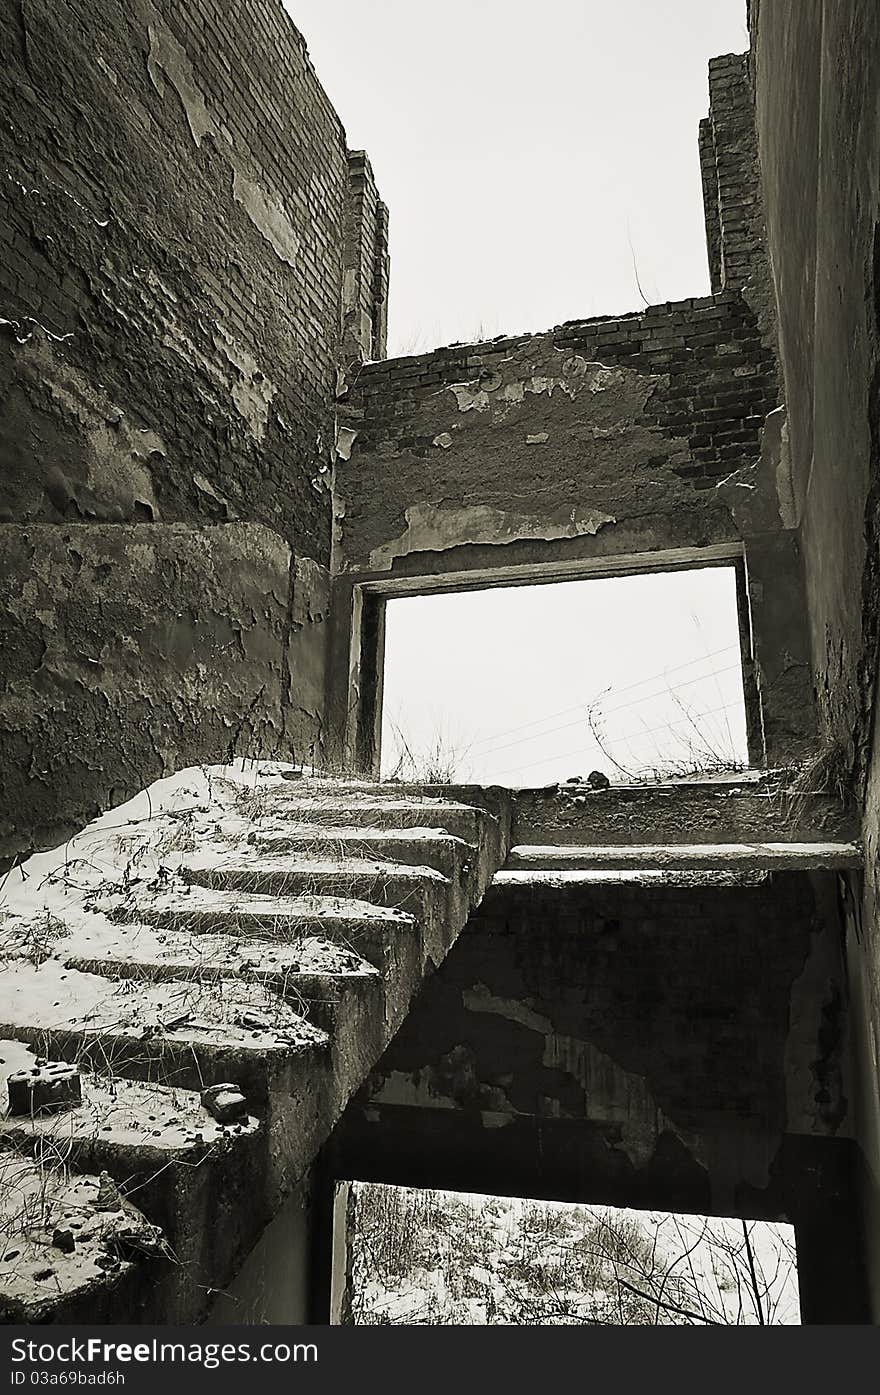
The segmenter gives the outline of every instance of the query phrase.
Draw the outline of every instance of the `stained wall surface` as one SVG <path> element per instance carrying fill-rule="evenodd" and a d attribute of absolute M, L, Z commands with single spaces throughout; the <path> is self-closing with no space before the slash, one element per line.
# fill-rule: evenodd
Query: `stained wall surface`
<path fill-rule="evenodd" d="M 321 438 L 330 448 L 332 380 L 338 344 L 347 153 L 342 128 L 311 67 L 303 41 L 276 1 L 174 4 L 139 0 L 126 8 L 36 2 L 2 6 L 4 47 L 13 60 L 4 88 L 4 203 L 2 277 L 5 500 L 5 520 L 218 521 L 243 517 L 267 523 L 316 560 L 327 559 L 326 496 L 312 488 Z"/>
<path fill-rule="evenodd" d="M 779 319 L 779 340 L 787 406 L 792 497 L 802 539 L 815 685 L 821 717 L 826 780 L 850 786 L 864 811 L 865 887 L 854 881 L 850 888 L 848 923 L 849 988 L 860 1082 L 857 1115 L 865 1172 L 865 1235 L 875 1237 L 880 1226 L 880 1095 L 877 1087 L 880 1029 L 880 894 L 876 874 L 880 832 L 880 767 L 875 722 L 880 604 L 878 561 L 880 478 L 880 12 L 867 0 L 752 0 L 751 12 L 762 184 Z M 874 1312 L 880 1315 L 880 1247 L 871 1239 Z"/>
<path fill-rule="evenodd" d="M 4 781 L 0 859 L 26 853 L 33 841 L 56 846 L 105 809 L 125 800 L 163 773 L 247 751 L 266 756 L 307 743 L 310 721 L 288 701 L 286 667 L 292 651 L 288 625 L 289 547 L 277 533 L 254 523 L 194 528 L 189 525 L 0 525 L 0 574 L 13 578 L 0 617 L 4 683 L 0 692 L 0 763 Z"/>

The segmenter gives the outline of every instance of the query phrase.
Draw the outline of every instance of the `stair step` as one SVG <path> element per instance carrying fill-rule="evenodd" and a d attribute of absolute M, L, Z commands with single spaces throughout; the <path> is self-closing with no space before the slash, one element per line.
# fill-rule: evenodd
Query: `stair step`
<path fill-rule="evenodd" d="M 421 924 L 425 955 L 439 964 L 468 913 L 469 904 L 458 885 L 433 868 L 405 866 L 358 859 L 321 861 L 281 856 L 244 860 L 234 851 L 226 855 L 207 853 L 183 860 L 177 872 L 185 884 L 239 895 L 300 898 L 313 897 L 342 899 L 375 907 L 394 908 L 411 914 Z"/>
<path fill-rule="evenodd" d="M 124 1078 L 145 1079 L 193 1090 L 230 1080 L 238 1083 L 253 1107 L 264 1105 L 275 1077 L 283 1074 L 290 1085 L 327 1051 L 327 1036 L 304 1019 L 284 998 L 259 984 L 228 978 L 219 993 L 217 982 L 203 983 L 197 979 L 163 982 L 113 980 L 62 966 L 50 959 L 38 968 L 18 964 L 0 975 L 0 1036 L 31 1043 L 43 1057 L 75 1061 Z"/>
<path fill-rule="evenodd" d="M 862 851 L 855 843 L 755 843 L 751 844 L 722 844 L 614 846 L 555 846 L 521 845 L 512 848 L 500 875 L 510 872 L 568 871 L 599 872 L 603 871 L 752 873 L 775 870 L 852 869 L 862 866 Z"/>
<path fill-rule="evenodd" d="M 100 1323 L 118 1321 L 119 1303 L 133 1316 L 145 1300 L 157 1274 L 168 1266 L 159 1248 L 163 1236 L 128 1201 L 111 1210 L 97 1205 L 101 1191 L 100 1178 L 89 1174 L 68 1177 L 63 1169 L 55 1169 L 11 1151 L 0 1152 L 0 1323 L 36 1324 L 47 1321 Z M 63 1248 L 54 1242 L 62 1235 L 66 1237 Z"/>
<path fill-rule="evenodd" d="M 340 860 L 270 856 L 247 860 L 234 850 L 227 854 L 207 853 L 185 858 L 177 869 L 181 878 L 191 884 L 215 889 L 278 897 L 283 896 L 298 897 L 317 896 L 346 898 L 381 906 L 407 909 L 420 906 L 426 892 L 445 896 L 451 887 L 450 879 L 433 868 L 401 865 L 373 860 L 346 858 Z"/>
<path fill-rule="evenodd" d="M 154 982 L 195 978 L 203 984 L 234 978 L 264 984 L 287 999 L 314 1024 L 329 1033 L 338 1029 L 340 1011 L 352 992 L 381 986 L 378 971 L 349 949 L 311 937 L 294 943 L 237 938 L 227 935 L 177 933 L 139 924 L 121 926 L 105 923 L 89 937 L 79 934 L 77 952 L 65 956 L 66 967 L 112 979 L 132 979 Z"/>
<path fill-rule="evenodd" d="M 453 881 L 467 874 L 474 865 L 476 845 L 439 830 L 375 829 L 341 826 L 331 829 L 317 829 L 292 825 L 272 825 L 268 820 L 266 827 L 250 834 L 249 843 L 261 852 L 271 856 L 286 853 L 304 857 L 325 858 L 338 857 L 345 860 L 364 858 L 418 867 L 431 867 Z"/>
<path fill-rule="evenodd" d="M 13 915 L 12 950 L 0 974 L 0 1063 L 46 1057 L 80 1066 L 83 1102 L 53 1115 L 0 1120 L 0 1154 L 28 1163 L 58 1153 L 75 1172 L 108 1173 L 168 1235 L 176 1260 L 144 1285 L 135 1265 L 136 1286 L 118 1309 L 141 1321 L 157 1320 L 186 1323 L 205 1310 L 205 1296 L 236 1273 L 260 1232 L 303 1178 L 345 1107 L 400 1027 L 429 967 L 440 962 L 486 889 L 509 841 L 510 797 L 508 792 L 400 786 L 388 793 L 369 782 L 286 781 L 273 776 L 248 792 L 218 777 L 201 804 L 119 840 L 122 860 L 107 848 L 69 879 L 67 867 L 40 909 Z M 248 1116 L 223 1127 L 201 1105 L 200 1090 L 229 1080 L 243 1090 Z M 67 1311 L 53 1289 L 45 1315 L 61 1321 Z M 105 1312 L 93 1299 L 87 1317 Z M 51 934 L 39 928 L 51 914 Z M 104 1320 L 119 1320 L 109 1305 Z"/>
<path fill-rule="evenodd" d="M 263 1128 L 252 1114 L 227 1125 L 218 1124 L 202 1105 L 197 1092 L 120 1078 L 110 1078 L 82 1071 L 82 1103 L 58 1113 L 0 1118 L 0 1150 L 13 1149 L 42 1161 L 55 1155 L 74 1171 L 99 1174 L 106 1171 L 151 1221 L 161 1227 L 174 1253 L 179 1284 L 185 1289 L 173 1301 L 185 1312 L 184 1295 L 191 1301 L 198 1296 L 189 1291 L 199 1278 L 233 1273 L 261 1217 L 268 1218 L 264 1203 L 261 1211 Z M 215 1213 L 231 1171 L 252 1199 L 249 1208 L 227 1212 L 222 1228 L 205 1223 Z M 7 1058 L 10 1047 L 36 1058 L 19 1043 L 0 1042 L 0 1058 Z M 0 1179 L 7 1153 L 0 1151 Z"/>
<path fill-rule="evenodd" d="M 509 788 L 501 786 L 390 780 L 350 779 L 313 776 L 295 776 L 290 773 L 282 773 L 280 779 L 301 795 L 309 797 L 324 797 L 336 795 L 400 799 L 428 799 L 482 808 L 501 820 L 509 820 L 514 795 Z"/>
<path fill-rule="evenodd" d="M 376 972 L 359 956 L 347 947 L 313 935 L 288 942 L 278 939 L 257 939 L 251 936 L 174 931 L 142 923 L 118 923 L 93 914 L 85 926 L 77 926 L 75 936 L 58 950 L 68 967 L 81 967 L 80 959 L 99 965 L 131 966 L 131 978 L 142 968 L 145 976 L 155 980 L 182 977 L 181 971 L 205 981 L 219 977 L 241 978 L 281 985 L 290 976 L 324 977 L 357 972 Z M 106 972 L 100 966 L 94 972 Z"/>
<path fill-rule="evenodd" d="M 304 1173 L 347 1100 L 366 1072 L 359 1057 L 350 1067 L 339 1050 L 332 1050 L 328 1035 L 311 1024 L 282 997 L 258 984 L 232 979 L 204 984 L 197 981 L 132 982 L 83 973 L 48 959 L 38 970 L 20 963 L 0 974 L 0 1037 L 30 1043 L 41 1057 L 71 1061 L 108 1077 L 142 1080 L 193 1090 L 229 1081 L 241 1088 L 252 1112 L 263 1118 L 269 1143 L 262 1156 L 268 1168 L 263 1196 L 270 1196 L 270 1213 Z M 363 1021 L 378 1016 L 366 1046 L 371 1049 L 392 1034 L 374 994 L 352 1017 L 352 1033 Z"/>
<path fill-rule="evenodd" d="M 295 897 L 252 895 L 184 884 L 177 890 L 161 890 L 139 887 L 126 894 L 99 898 L 95 906 L 106 911 L 109 918 L 120 922 L 140 922 L 170 931 L 194 934 L 211 933 L 296 944 L 307 938 L 322 938 L 351 948 L 384 974 L 390 968 L 402 941 L 412 940 L 421 957 L 421 935 L 413 915 L 349 898 L 327 896 Z"/>
<path fill-rule="evenodd" d="M 368 794 L 347 796 L 333 795 L 309 797 L 298 793 L 298 787 L 293 783 L 290 795 L 284 790 L 275 791 L 270 815 L 275 822 L 282 819 L 309 827 L 331 829 L 335 827 L 385 829 L 439 829 L 476 845 L 481 839 L 481 832 L 488 823 L 497 825 L 497 820 L 485 810 L 472 806 L 428 798 L 380 798 Z"/>

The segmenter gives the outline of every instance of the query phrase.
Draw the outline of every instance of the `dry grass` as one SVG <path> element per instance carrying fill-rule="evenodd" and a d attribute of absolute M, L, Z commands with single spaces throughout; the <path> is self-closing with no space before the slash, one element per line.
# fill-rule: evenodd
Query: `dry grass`
<path fill-rule="evenodd" d="M 792 1290 L 782 1293 L 794 1270 L 793 1242 L 779 1231 L 772 1254 L 765 1248 L 763 1264 L 754 1257 L 754 1225 L 590 1208 L 360 1185 L 355 1190 L 353 1318 L 358 1324 L 440 1324 L 480 1322 L 525 1325 L 733 1325 L 784 1321 Z"/>
<path fill-rule="evenodd" d="M 839 741 L 829 741 L 819 747 L 813 755 L 787 774 L 780 787 L 779 802 L 783 820 L 789 826 L 800 826 L 805 822 L 814 801 L 831 800 L 843 811 L 850 809 L 853 801 L 853 767 L 852 754 L 848 746 Z"/>

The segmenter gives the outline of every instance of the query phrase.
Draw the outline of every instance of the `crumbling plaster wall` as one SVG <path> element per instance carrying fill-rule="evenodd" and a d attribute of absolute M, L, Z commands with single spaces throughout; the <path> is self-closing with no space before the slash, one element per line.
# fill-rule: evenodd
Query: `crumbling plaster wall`
<path fill-rule="evenodd" d="M 0 525 L 0 570 L 8 587 L 0 620 L 3 678 L 0 694 L 0 758 L 4 792 L 0 836 L 0 862 L 28 851 L 32 844 L 57 845 L 99 812 L 130 797 L 157 777 L 189 764 L 230 758 L 237 753 L 273 755 L 308 739 L 309 722 L 287 700 L 285 667 L 288 627 L 289 546 L 275 533 L 259 524 L 215 525 Z"/>
<path fill-rule="evenodd" d="M 849 1136 L 850 1089 L 838 912 L 833 876 L 784 873 L 745 886 L 684 876 L 609 884 L 496 883 L 437 974 L 427 982 L 403 1026 L 339 1130 L 351 1140 L 346 1162 L 356 1170 L 358 1139 L 381 1127 L 414 1139 L 421 1128 L 451 1131 L 463 1146 L 461 1172 L 446 1185 L 480 1185 L 474 1173 L 481 1138 L 507 1158 L 511 1181 L 582 1199 L 768 1216 L 786 1214 L 792 1155 Z M 547 1172 L 542 1176 L 540 1149 L 547 1145 Z M 508 1178 L 499 1175 L 494 1190 L 503 1195 Z"/>
<path fill-rule="evenodd" d="M 257 720 L 290 757 L 321 745 L 330 545 L 329 485 L 335 450 L 335 395 L 341 358 L 343 270 L 365 242 L 375 249 L 377 209 L 353 187 L 344 130 L 312 67 L 304 42 L 278 0 L 133 0 L 129 6 L 98 6 L 75 0 L 1 0 L 0 41 L 7 64 L 0 106 L 0 398 L 0 523 L 24 527 L 18 545 L 4 544 L 5 627 L 10 648 L 2 700 L 14 715 L 3 766 L 7 821 L 17 825 L 16 848 L 44 845 L 112 800 L 190 759 L 222 759 L 239 730 L 238 754 L 252 753 L 250 702 L 266 683 L 266 711 Z M 162 646 L 145 646 L 134 683 L 100 688 L 99 669 L 83 661 L 65 593 L 72 582 L 100 654 L 121 654 L 130 643 L 124 625 L 160 624 L 157 559 L 161 556 L 169 627 L 184 613 L 198 618 L 189 662 L 182 644 L 164 675 Z M 261 617 L 268 624 L 253 674 L 235 671 L 251 657 L 236 643 L 219 643 L 227 608 L 255 585 L 261 567 L 272 583 L 248 622 L 252 651 Z M 225 596 L 201 564 L 220 553 L 237 562 L 238 578 Z M 111 568 L 107 591 L 84 587 L 89 564 Z M 40 675 L 29 707 L 20 657 L 27 652 Z M 46 667 L 76 675 L 73 687 L 45 688 Z M 70 530 L 98 528 L 93 541 L 69 544 Z M 211 529 L 204 545 L 175 526 Z M 43 609 L 29 611 L 33 580 Z M 32 525 L 62 526 L 57 540 Z M 149 526 L 162 531 L 149 542 L 136 530 Z M 15 572 L 34 557 L 37 575 Z M 290 575 L 279 581 L 278 566 L 286 555 Z M 265 551 L 255 572 L 254 539 Z"/>
<path fill-rule="evenodd" d="M 358 682 L 346 619 L 356 611 L 353 586 L 457 573 L 488 574 L 508 566 L 539 570 L 549 562 L 594 565 L 622 559 L 747 544 L 756 661 L 768 757 L 780 762 L 800 750 L 812 727 L 807 632 L 798 630 L 802 611 L 800 561 L 790 523 L 789 488 L 781 452 L 775 358 L 746 299 L 736 288 L 714 297 L 652 307 L 642 313 L 563 325 L 550 333 L 441 349 L 431 354 L 364 366 L 340 406 L 346 450 L 337 465 L 334 501 L 334 670 L 337 714 L 345 715 L 350 687 Z"/>
<path fill-rule="evenodd" d="M 856 1111 L 865 1168 L 865 1235 L 874 1238 L 880 1227 L 880 889 L 877 871 L 880 842 L 880 765 L 875 718 L 880 627 L 880 147 L 880 11 L 869 0 L 752 0 L 751 11 L 760 154 L 769 243 L 778 307 L 780 348 L 787 402 L 793 496 L 802 539 L 813 663 L 823 735 L 840 773 L 851 771 L 864 809 L 865 889 L 853 881 L 847 922 L 851 1010 L 860 1083 Z M 880 1246 L 869 1240 L 875 1315 L 880 1313 Z"/>

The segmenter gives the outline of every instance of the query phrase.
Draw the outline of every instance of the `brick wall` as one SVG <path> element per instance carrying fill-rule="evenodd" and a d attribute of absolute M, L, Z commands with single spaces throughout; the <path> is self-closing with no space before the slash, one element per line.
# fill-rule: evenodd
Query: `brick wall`
<path fill-rule="evenodd" d="M 710 116 L 699 124 L 699 145 L 710 277 L 713 292 L 738 288 L 745 291 L 768 342 L 775 342 L 775 307 L 772 296 L 760 182 L 753 88 L 750 70 L 750 53 L 721 55 L 709 61 Z"/>
<path fill-rule="evenodd" d="M 751 641 L 762 711 L 764 755 L 769 765 L 799 758 L 813 740 L 814 722 L 800 555 L 787 519 L 784 469 L 780 469 L 777 362 L 746 295 L 736 288 L 708 297 L 658 305 L 639 313 L 564 324 L 547 333 L 446 347 L 429 354 L 365 365 L 340 405 L 340 418 L 354 435 L 349 456 L 335 470 L 334 602 L 329 719 L 335 749 L 348 762 L 375 759 L 373 715 L 351 695 L 372 682 L 352 668 L 352 654 L 363 657 L 355 587 L 379 582 L 380 588 L 432 586 L 438 577 L 545 579 L 550 568 L 572 575 L 623 565 L 640 569 L 744 551 L 748 575 Z"/>
<path fill-rule="evenodd" d="M 98 8 L 72 0 L 18 4 L 2 5 L 3 39 L 12 62 L 3 93 L 4 212 L 0 224 L 0 313 L 5 319 L 1 376 L 8 409 L 3 446 L 6 481 L 1 507 L 6 520 L 260 520 L 319 561 L 328 556 L 329 528 L 326 491 L 311 484 L 332 443 L 332 395 L 339 348 L 343 223 L 348 174 L 344 131 L 309 62 L 303 40 L 277 0 L 141 0 Z"/>
<path fill-rule="evenodd" d="M 377 1072 L 377 1084 L 391 1072 L 420 1070 L 441 1095 L 456 1097 L 460 1106 L 601 1119 L 623 1109 L 637 1079 L 654 1106 L 682 1127 L 698 1129 L 706 1117 L 723 1116 L 780 1132 L 787 1127 L 835 1134 L 845 1119 L 847 1103 L 843 1069 L 845 1045 L 840 956 L 833 933 L 820 952 L 825 975 L 809 963 L 824 916 L 807 877 L 784 873 L 750 885 L 726 885 L 686 876 L 650 887 L 635 881 L 598 885 L 505 884 L 492 888 L 433 981 L 428 984 Z M 463 1043 L 473 1062 L 461 1099 L 451 1076 L 443 1089 L 442 1070 Z M 814 973 L 816 999 L 808 1005 L 796 995 Z"/>
<path fill-rule="evenodd" d="M 343 407 L 346 421 L 357 434 L 350 460 L 337 468 L 337 487 L 345 508 L 338 521 L 342 567 L 381 571 L 412 551 L 430 549 L 433 526 L 439 547 L 453 545 L 453 523 L 460 543 L 512 543 L 518 539 L 580 536 L 611 548 L 631 517 L 679 521 L 668 530 L 670 547 L 687 541 L 686 514 L 719 507 L 716 484 L 759 457 L 764 420 L 779 400 L 774 358 L 762 342 L 754 314 L 737 290 L 716 297 L 659 305 L 639 314 L 567 323 L 548 333 L 440 349 L 430 354 L 365 366 Z"/>
<path fill-rule="evenodd" d="M 717 294 L 722 288 L 721 247 L 721 234 L 719 214 L 715 140 L 711 118 L 700 120 L 698 142 L 701 172 L 708 265 L 712 293 Z"/>
<path fill-rule="evenodd" d="M 359 365 L 362 361 L 384 359 L 387 346 L 387 307 L 389 286 L 388 209 L 379 197 L 371 165 L 364 151 L 349 153 L 349 182 L 345 222 L 345 259 L 343 285 L 343 354 L 346 366 Z"/>
<path fill-rule="evenodd" d="M 98 811 L 177 767 L 236 754 L 319 755 L 323 714 L 332 465 L 346 231 L 355 213 L 345 132 L 312 67 L 304 41 L 278 0 L 144 0 L 98 5 L 82 0 L 0 0 L 0 45 L 8 64 L 0 100 L 0 339 L 0 522 L 19 529 L 17 541 L 4 535 L 0 635 L 12 661 L 2 667 L 0 766 L 7 794 L 0 858 L 50 844 Z M 381 263 L 382 209 L 372 185 L 370 256 Z M 222 596 L 224 577 L 237 606 L 230 629 Z M 84 638 L 67 603 L 71 596 L 90 630 Z M 34 538 L 42 551 L 38 583 L 34 579 Z M 125 668 L 139 643 L 136 674 Z"/>

